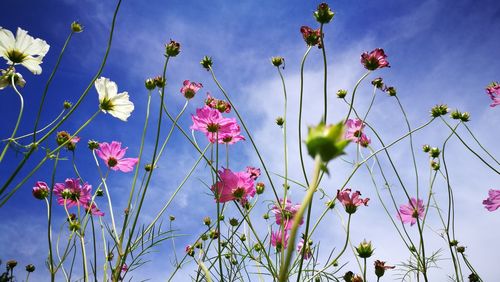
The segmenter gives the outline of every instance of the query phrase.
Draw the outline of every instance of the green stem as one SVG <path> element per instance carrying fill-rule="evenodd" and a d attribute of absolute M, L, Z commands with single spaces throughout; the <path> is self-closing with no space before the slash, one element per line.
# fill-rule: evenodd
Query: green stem
<path fill-rule="evenodd" d="M 19 97 L 20 101 L 20 109 L 16 123 L 13 131 L 10 138 L 8 140 L 0 156 L 0 161 L 1 163 L 8 149 L 10 144 L 13 140 L 17 131 L 23 114 L 24 106 L 24 100 L 21 94 L 16 87 L 14 81 L 15 75 L 12 75 L 11 80 L 12 86 L 16 93 Z"/>
<path fill-rule="evenodd" d="M 300 75 L 300 87 L 299 102 L 298 125 L 298 139 L 299 155 L 301 166 L 301 167 L 305 182 L 306 182 L 306 186 L 309 186 L 309 184 L 306 171 L 303 156 L 302 145 L 302 110 L 303 106 L 304 74 L 304 67 L 306 59 L 308 55 L 311 50 L 312 46 L 309 46 L 304 55 L 301 62 Z"/>
<path fill-rule="evenodd" d="M 346 122 L 348 120 L 353 109 L 355 95 L 358 87 L 363 80 L 372 72 L 370 71 L 368 71 L 358 80 L 354 87 L 352 95 L 350 104 L 348 113 L 345 119 Z"/>
<path fill-rule="evenodd" d="M 82 252 L 82 260 L 84 271 L 84 282 L 87 282 L 88 280 L 87 260 L 86 256 L 85 243 L 82 234 L 79 234 L 81 246 Z"/>

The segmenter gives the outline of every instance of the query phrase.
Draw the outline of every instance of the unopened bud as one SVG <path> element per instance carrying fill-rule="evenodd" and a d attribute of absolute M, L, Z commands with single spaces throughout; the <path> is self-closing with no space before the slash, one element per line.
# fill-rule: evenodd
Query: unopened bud
<path fill-rule="evenodd" d="M 326 24 L 330 22 L 333 18 L 334 17 L 334 13 L 326 3 L 321 3 L 313 14 L 316 20 L 321 24 Z"/>
<path fill-rule="evenodd" d="M 423 152 L 427 153 L 430 152 L 431 148 L 430 145 L 426 144 L 422 147 Z"/>
<path fill-rule="evenodd" d="M 70 109 L 72 107 L 72 103 L 68 101 L 64 101 L 63 104 L 63 108 L 66 109 Z"/>
<path fill-rule="evenodd" d="M 149 78 L 145 80 L 145 85 L 146 89 L 151 90 L 155 89 L 156 87 L 156 83 L 154 78 Z"/>
<path fill-rule="evenodd" d="M 396 93 L 396 88 L 395 88 L 392 86 L 388 87 L 385 90 L 386 93 L 390 96 L 396 96 L 397 92 Z"/>
<path fill-rule="evenodd" d="M 204 56 L 200 63 L 207 71 L 210 69 L 213 63 L 212 60 L 212 58 L 208 56 Z"/>
<path fill-rule="evenodd" d="M 276 120 L 276 124 L 281 127 L 282 127 L 285 121 L 284 121 L 283 117 L 279 116 L 281 117 L 277 117 Z"/>
<path fill-rule="evenodd" d="M 280 65 L 284 64 L 284 58 L 279 56 L 275 57 L 272 57 L 271 60 L 272 64 L 277 67 L 282 66 Z"/>
<path fill-rule="evenodd" d="M 379 89 L 383 89 L 384 85 L 383 80 L 381 77 L 379 77 L 372 80 L 371 84 L 375 86 L 375 87 Z"/>
<path fill-rule="evenodd" d="M 256 185 L 256 193 L 260 195 L 261 194 L 264 192 L 265 188 L 265 184 L 262 182 L 258 182 Z"/>
<path fill-rule="evenodd" d="M 230 225 L 234 227 L 238 226 L 239 222 L 236 218 L 231 218 L 229 221 Z"/>
<path fill-rule="evenodd" d="M 167 44 L 166 45 L 166 55 L 172 57 L 173 57 L 177 56 L 180 52 L 180 50 L 181 48 L 179 43 L 173 40 L 169 40 L 171 41 Z"/>
<path fill-rule="evenodd" d="M 36 268 L 35 267 L 33 264 L 27 264 L 25 268 L 27 272 L 31 273 L 35 271 Z"/>
<path fill-rule="evenodd" d="M 463 112 L 461 115 L 460 119 L 462 122 L 466 122 L 470 121 L 470 113 L 466 112 Z"/>
<path fill-rule="evenodd" d="M 210 226 L 211 222 L 211 218 L 207 216 L 203 218 L 203 221 L 204 225 L 209 226 Z"/>
<path fill-rule="evenodd" d="M 97 141 L 93 140 L 89 140 L 88 143 L 88 147 L 90 150 L 94 150 L 99 149 L 99 143 Z"/>
<path fill-rule="evenodd" d="M 429 151 L 431 157 L 433 158 L 437 158 L 439 156 L 440 152 L 439 148 L 435 147 L 434 147 L 430 149 L 430 153 Z"/>
<path fill-rule="evenodd" d="M 448 109 L 447 105 L 443 104 L 439 105 L 437 105 L 432 108 L 431 111 L 431 116 L 434 117 L 438 117 L 444 115 L 446 115 L 448 113 Z"/>
<path fill-rule="evenodd" d="M 336 94 L 338 98 L 342 99 L 342 98 L 346 97 L 347 93 L 348 93 L 347 90 L 343 89 L 339 89 Z"/>
<path fill-rule="evenodd" d="M 77 21 L 73 21 L 71 25 L 71 30 L 76 33 L 79 33 L 83 31 L 83 26 Z"/>
<path fill-rule="evenodd" d="M 461 118 L 461 114 L 459 110 L 455 110 L 453 111 L 452 111 L 450 115 L 452 119 L 456 119 L 456 120 Z"/>

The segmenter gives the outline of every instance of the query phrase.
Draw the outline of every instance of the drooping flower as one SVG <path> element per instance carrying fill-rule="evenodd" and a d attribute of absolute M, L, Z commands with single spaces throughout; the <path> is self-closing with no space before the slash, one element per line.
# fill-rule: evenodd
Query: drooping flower
<path fill-rule="evenodd" d="M 389 62 L 386 60 L 387 56 L 384 52 L 384 50 L 380 48 L 376 48 L 376 49 L 370 52 L 371 53 L 365 52 L 361 55 L 361 62 L 365 68 L 372 71 L 380 68 L 389 67 Z"/>
<path fill-rule="evenodd" d="M 96 216 L 104 216 L 104 212 L 103 212 L 99 209 L 95 203 L 92 203 L 90 206 L 90 203 L 87 203 L 85 207 L 86 212 Z"/>
<path fill-rule="evenodd" d="M 229 169 L 224 168 L 224 170 L 219 172 L 220 181 L 217 181 L 216 184 L 211 187 L 211 189 L 216 195 L 215 199 L 222 203 L 234 200 L 244 204 L 248 201 L 248 197 L 254 197 L 256 190 L 254 186 L 254 181 L 251 177 L 249 173 L 245 172 L 233 172 Z"/>
<path fill-rule="evenodd" d="M 418 200 L 412 197 L 409 203 L 405 205 L 401 205 L 398 212 L 397 217 L 399 219 L 404 223 L 408 223 L 412 226 L 417 222 L 417 218 L 418 218 L 422 219 L 424 215 L 425 211 L 422 199 L 418 199 Z"/>
<path fill-rule="evenodd" d="M 129 147 L 121 148 L 121 142 L 113 141 L 109 145 L 107 142 L 99 143 L 99 149 L 96 150 L 97 155 L 103 160 L 104 160 L 107 166 L 111 169 L 115 171 L 119 170 L 123 172 L 129 172 L 133 170 L 138 161 L 138 158 L 124 158 L 124 156 L 128 148 Z"/>
<path fill-rule="evenodd" d="M 309 243 L 304 244 L 304 239 L 302 239 L 298 242 L 297 247 L 297 252 L 306 260 L 310 259 L 312 256 L 312 252 Z"/>
<path fill-rule="evenodd" d="M 251 166 L 247 166 L 246 168 L 246 172 L 250 174 L 250 177 L 254 180 L 255 180 L 261 175 L 261 171 L 260 168 L 253 167 Z"/>
<path fill-rule="evenodd" d="M 17 29 L 16 38 L 11 31 L 0 27 L 0 56 L 7 60 L 8 64 L 13 65 L 20 64 L 24 66 L 34 74 L 41 74 L 42 70 L 40 66 L 44 57 L 49 50 L 50 46 L 42 39 L 36 39 L 28 35 L 26 31 L 20 28 Z"/>
<path fill-rule="evenodd" d="M 290 230 L 292 227 L 294 219 L 295 221 L 295 216 L 297 212 L 298 212 L 300 208 L 300 204 L 292 204 L 291 200 L 287 199 L 285 204 L 282 198 L 280 201 L 281 206 L 276 204 L 272 207 L 271 212 L 275 215 L 276 223 L 276 224 L 280 225 L 283 224 L 285 230 Z M 303 223 L 303 217 L 300 222 L 300 225 L 304 224 Z"/>
<path fill-rule="evenodd" d="M 483 199 L 483 204 L 488 211 L 493 211 L 497 210 L 500 206 L 500 190 L 498 190 L 490 189 L 488 193 L 488 198 L 484 200 Z"/>
<path fill-rule="evenodd" d="M 318 45 L 318 48 L 321 48 L 321 33 L 319 28 L 315 30 L 307 26 L 303 26 L 299 29 L 302 34 L 303 38 L 308 46 L 313 46 Z"/>
<path fill-rule="evenodd" d="M 236 120 L 232 118 L 225 118 L 218 110 L 210 108 L 209 106 L 205 106 L 196 110 L 196 115 L 192 115 L 193 124 L 190 128 L 204 133 L 212 144 L 218 140 L 222 139 L 227 136 L 234 136 L 236 128 L 235 125 L 239 128 L 237 125 Z"/>
<path fill-rule="evenodd" d="M 497 82 L 493 82 L 486 87 L 486 92 L 490 97 L 492 100 L 492 104 L 490 104 L 490 107 L 494 107 L 498 105 L 500 105 L 500 84 Z"/>
<path fill-rule="evenodd" d="M 361 194 L 359 191 L 353 192 L 351 195 L 351 189 L 347 189 L 340 191 L 339 189 L 337 193 L 337 199 L 344 205 L 346 213 L 352 214 L 356 212 L 358 206 L 365 205 L 366 207 L 369 200 L 369 198 L 362 199 L 361 196 L 360 198 Z"/>
<path fill-rule="evenodd" d="M 345 133 L 345 139 L 351 140 L 355 142 L 355 143 L 359 143 L 361 146 L 366 147 L 371 143 L 371 139 L 366 136 L 363 132 L 365 125 L 363 121 L 359 119 L 348 119 L 346 122 L 346 127 L 347 129 Z"/>
<path fill-rule="evenodd" d="M 94 84 L 99 96 L 99 107 L 103 112 L 108 113 L 117 118 L 126 122 L 131 113 L 134 109 L 134 105 L 129 99 L 128 92 L 124 92 L 118 93 L 118 89 L 116 83 L 105 77 L 101 77 L 96 80 Z"/>
<path fill-rule="evenodd" d="M 82 185 L 79 178 L 67 178 L 64 183 L 56 183 L 54 186 L 54 193 L 57 197 L 58 205 L 65 205 L 69 208 L 73 206 L 86 206 L 90 202 L 91 198 L 92 186 L 85 182 L 82 187 Z"/>
<path fill-rule="evenodd" d="M 281 230 L 280 230 L 273 232 L 272 230 L 271 235 L 271 245 L 275 247 L 278 251 L 282 249 L 286 249 L 287 247 L 289 236 L 289 235 L 285 229 L 284 233 L 283 234 Z"/>
<path fill-rule="evenodd" d="M 41 181 L 37 181 L 32 189 L 32 193 L 35 198 L 41 200 L 46 199 L 49 194 L 49 190 L 50 190 L 48 186 L 45 182 Z"/>
<path fill-rule="evenodd" d="M 2 90 L 7 87 L 12 85 L 12 80 L 14 84 L 20 87 L 24 87 L 26 83 L 26 82 L 21 74 L 16 72 L 15 68 L 14 68 L 6 70 L 0 69 L 0 90 Z"/>
<path fill-rule="evenodd" d="M 385 263 L 387 262 L 383 261 L 377 260 L 374 263 L 375 269 L 375 273 L 378 278 L 382 277 L 385 273 L 385 270 L 389 269 L 393 269 L 396 267 L 394 266 L 386 266 Z"/>
<path fill-rule="evenodd" d="M 180 91 L 184 96 L 185 98 L 190 99 L 194 97 L 197 91 L 201 89 L 204 86 L 200 83 L 194 82 L 190 82 L 189 80 L 185 80 L 183 83 L 183 87 L 180 90 Z"/>

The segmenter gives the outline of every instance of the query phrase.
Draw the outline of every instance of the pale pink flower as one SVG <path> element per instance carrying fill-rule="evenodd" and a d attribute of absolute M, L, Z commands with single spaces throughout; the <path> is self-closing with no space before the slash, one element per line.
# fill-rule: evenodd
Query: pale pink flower
<path fill-rule="evenodd" d="M 500 190 L 498 190 L 490 189 L 488 193 L 488 198 L 484 200 L 483 199 L 483 204 L 488 211 L 493 211 L 497 210 L 500 206 Z"/>
<path fill-rule="evenodd" d="M 91 198 L 92 190 L 92 186 L 85 182 L 82 186 L 79 178 L 67 178 L 64 183 L 56 183 L 54 186 L 54 193 L 57 197 L 58 205 L 66 205 L 68 208 L 74 206 L 86 206 L 90 202 Z"/>
<path fill-rule="evenodd" d="M 183 83 L 183 87 L 180 90 L 180 91 L 184 96 L 185 98 L 190 99 L 194 97 L 197 91 L 198 91 L 204 86 L 200 83 L 194 82 L 190 82 L 189 80 L 185 80 Z"/>
<path fill-rule="evenodd" d="M 490 84 L 489 84 L 486 89 L 486 93 L 489 95 L 492 100 L 492 104 L 490 104 L 490 107 L 494 107 L 498 105 L 500 105 L 500 84 L 496 83 L 498 82 L 494 82 Z"/>
<path fill-rule="evenodd" d="M 247 172 L 233 172 L 229 169 L 224 168 L 224 170 L 219 172 L 219 176 L 221 180 L 211 187 L 211 189 L 216 195 L 216 201 L 223 203 L 234 200 L 244 204 L 248 201 L 248 197 L 254 197 L 256 190 L 254 186 L 254 181 L 251 177 Z"/>
<path fill-rule="evenodd" d="M 304 239 L 302 239 L 298 242 L 297 247 L 297 252 L 302 255 L 305 260 L 307 260 L 312 257 L 312 252 L 310 247 L 309 244 L 305 244 L 304 243 Z M 304 246 L 304 244 L 305 245 L 305 249 Z"/>
<path fill-rule="evenodd" d="M 41 181 L 37 181 L 35 185 L 32 190 L 32 193 L 35 198 L 42 200 L 46 198 L 49 194 L 49 190 L 50 190 L 48 186 L 45 182 Z"/>
<path fill-rule="evenodd" d="M 361 146 L 366 148 L 371 143 L 371 139 L 368 137 L 363 133 L 362 133 L 360 138 L 359 138 L 357 143 L 358 143 L 358 141 Z"/>
<path fill-rule="evenodd" d="M 365 125 L 363 121 L 359 119 L 348 119 L 345 124 L 346 126 L 345 139 L 351 140 L 355 142 L 355 143 L 359 143 L 361 146 L 366 147 L 371 143 L 371 139 L 366 136 L 363 132 Z"/>
<path fill-rule="evenodd" d="M 417 218 L 423 219 L 425 211 L 422 199 L 418 199 L 418 200 L 412 197 L 409 203 L 405 205 L 401 205 L 398 212 L 397 217 L 399 219 L 404 223 L 408 223 L 412 226 L 417 222 Z"/>
<path fill-rule="evenodd" d="M 337 199 L 343 204 L 347 213 L 352 214 L 356 212 L 358 206 L 365 205 L 366 207 L 369 200 L 369 198 L 362 199 L 361 196 L 360 198 L 361 194 L 359 191 L 353 192 L 351 195 L 351 189 L 347 189 L 340 191 L 339 189 L 337 195 Z"/>
<path fill-rule="evenodd" d="M 389 67 L 390 67 L 388 61 L 386 60 L 387 56 L 384 52 L 384 50 L 380 48 L 376 48 L 376 49 L 370 52 L 371 53 L 365 52 L 361 55 L 361 62 L 367 70 L 375 70 L 380 68 Z"/>
<path fill-rule="evenodd" d="M 110 145 L 107 142 L 99 143 L 99 149 L 96 150 L 97 155 L 103 160 L 104 160 L 107 166 L 111 169 L 115 171 L 119 170 L 123 172 L 129 172 L 133 170 L 138 161 L 138 158 L 124 158 L 124 156 L 128 148 L 129 147 L 121 148 L 121 143 L 116 141 L 112 141 Z"/>
<path fill-rule="evenodd" d="M 289 230 L 292 228 L 293 222 L 295 218 L 295 214 L 299 211 L 300 207 L 300 204 L 292 204 L 291 200 L 287 199 L 285 204 L 282 199 L 280 199 L 280 202 L 281 206 L 276 204 L 272 207 L 271 212 L 275 214 L 276 224 L 280 225 L 283 224 L 285 230 Z M 304 224 L 303 223 L 303 217 L 300 222 L 300 225 Z"/>
<path fill-rule="evenodd" d="M 288 243 L 289 235 L 285 229 L 284 234 L 283 234 L 281 230 L 279 230 L 275 232 L 272 231 L 271 234 L 271 245 L 275 247 L 279 250 L 284 249 L 286 249 Z"/>
<path fill-rule="evenodd" d="M 221 113 L 218 110 L 210 108 L 209 106 L 205 106 L 196 110 L 196 115 L 192 115 L 193 124 L 190 128 L 204 133 L 207 137 L 211 143 L 215 143 L 218 139 L 222 139 L 226 136 L 234 136 L 235 131 L 236 119 L 227 118 L 223 117 Z"/>
<path fill-rule="evenodd" d="M 250 174 L 250 177 L 254 180 L 255 180 L 261 175 L 261 171 L 260 168 L 253 167 L 251 166 L 247 166 L 246 168 L 246 172 Z"/>

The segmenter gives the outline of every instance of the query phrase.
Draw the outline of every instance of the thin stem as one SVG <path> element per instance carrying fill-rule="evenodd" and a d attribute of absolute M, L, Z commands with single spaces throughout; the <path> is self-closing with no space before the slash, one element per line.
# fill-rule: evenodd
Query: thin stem
<path fill-rule="evenodd" d="M 84 271 L 84 282 L 87 282 L 88 280 L 87 260 L 86 256 L 85 243 L 82 234 L 79 234 L 81 246 L 82 252 L 82 260 Z"/>
<path fill-rule="evenodd" d="M 18 129 L 23 114 L 24 106 L 24 100 L 21 94 L 16 87 L 14 81 L 15 75 L 11 75 L 11 80 L 12 86 L 16 93 L 19 97 L 20 101 L 20 108 L 17 120 L 13 131 L 2 152 L 0 156 L 0 161 L 1 163 L 3 159 L 11 142 L 13 141 L 16 133 Z"/>
<path fill-rule="evenodd" d="M 304 74 L 304 67 L 306 59 L 308 55 L 311 50 L 312 46 L 309 46 L 304 55 L 301 62 L 300 75 L 300 87 L 299 102 L 298 125 L 298 141 L 299 155 L 301 166 L 301 167 L 305 182 L 306 182 L 306 186 L 309 186 L 308 180 L 303 157 L 302 145 L 302 110 L 303 106 Z"/>
<path fill-rule="evenodd" d="M 345 119 L 346 122 L 349 118 L 354 106 L 354 100 L 357 89 L 360 84 L 372 71 L 368 71 L 358 80 L 354 87 L 352 95 L 350 104 L 348 113 Z"/>

